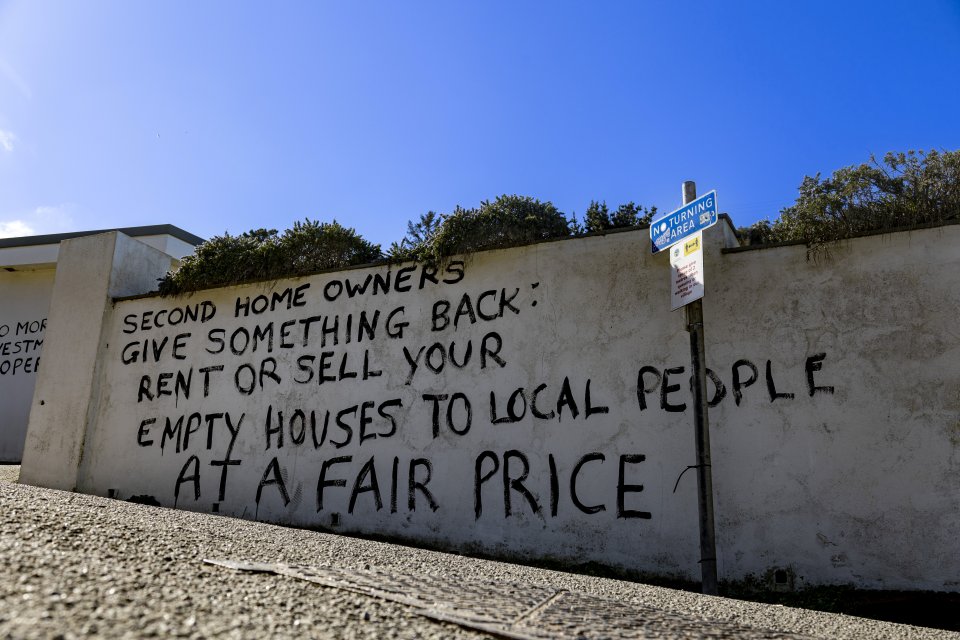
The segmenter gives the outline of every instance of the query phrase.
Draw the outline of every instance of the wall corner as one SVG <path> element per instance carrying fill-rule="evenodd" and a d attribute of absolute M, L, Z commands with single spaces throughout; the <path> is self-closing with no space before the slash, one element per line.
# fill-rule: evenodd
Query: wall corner
<path fill-rule="evenodd" d="M 98 407 L 100 375 L 99 356 L 112 315 L 114 297 L 147 293 L 155 289 L 158 278 L 163 276 L 172 264 L 172 258 L 162 252 L 121 233 L 113 232 L 65 240 L 61 243 L 45 337 L 44 352 L 51 355 L 41 362 L 32 404 L 20 474 L 20 483 L 72 491 L 77 485 L 84 442 L 95 421 Z M 57 362 L 49 361 L 55 353 Z"/>

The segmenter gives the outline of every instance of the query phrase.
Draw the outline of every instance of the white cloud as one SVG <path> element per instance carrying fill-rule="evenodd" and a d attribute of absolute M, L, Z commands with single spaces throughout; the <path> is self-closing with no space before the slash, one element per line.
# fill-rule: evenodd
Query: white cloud
<path fill-rule="evenodd" d="M 41 206 L 28 213 L 13 214 L 9 216 L 0 216 L 0 238 L 57 233 L 76 230 L 72 215 L 74 204 L 62 204 L 54 206 Z"/>
<path fill-rule="evenodd" d="M 12 132 L 0 129 L 0 147 L 7 152 L 12 152 L 14 148 L 14 142 L 17 138 Z"/>
<path fill-rule="evenodd" d="M 0 222 L 0 238 L 6 238 L 33 235 L 36 233 L 27 223 L 22 220 L 12 220 Z"/>

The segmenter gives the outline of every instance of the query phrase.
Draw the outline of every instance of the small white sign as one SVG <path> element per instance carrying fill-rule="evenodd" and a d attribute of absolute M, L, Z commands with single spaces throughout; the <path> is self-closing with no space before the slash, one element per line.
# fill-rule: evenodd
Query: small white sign
<path fill-rule="evenodd" d="M 671 281 L 671 311 L 676 310 L 691 302 L 701 299 L 704 294 L 703 237 L 702 231 L 670 247 Z"/>

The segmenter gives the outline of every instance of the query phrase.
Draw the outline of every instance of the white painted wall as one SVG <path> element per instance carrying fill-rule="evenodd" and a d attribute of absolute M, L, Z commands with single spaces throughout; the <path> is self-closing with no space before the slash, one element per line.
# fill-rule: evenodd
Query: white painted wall
<path fill-rule="evenodd" d="M 36 244 L 0 247 L 0 349 L 0 463 L 20 462 L 24 448 L 24 442 L 47 320 L 47 314 L 61 247 L 61 241 L 51 242 L 56 236 L 42 236 Z M 194 246 L 168 233 L 137 236 L 137 241 L 178 259 L 193 252 Z M 105 255 L 109 269 L 113 255 Z M 146 290 L 156 288 L 155 278 Z"/>
<path fill-rule="evenodd" d="M 103 335 L 100 374 L 75 486 L 82 491 L 263 520 L 404 538 L 461 550 L 607 564 L 695 579 L 699 576 L 695 474 L 676 477 L 695 460 L 689 380 L 689 350 L 682 312 L 670 313 L 667 256 L 650 256 L 646 232 L 637 231 L 482 253 L 451 264 L 430 283 L 420 265 L 382 266 L 203 292 L 178 298 L 143 298 L 115 303 Z M 803 246 L 721 254 L 729 230 L 722 223 L 706 234 L 706 359 L 726 390 L 711 414 L 720 575 L 727 580 L 784 568 L 794 570 L 799 584 L 852 583 L 867 587 L 957 590 L 960 512 L 960 340 L 955 321 L 960 279 L 960 226 L 857 239 L 834 248 L 828 257 L 808 262 Z M 379 316 L 374 336 L 357 340 L 362 313 Z M 277 295 L 277 309 L 246 314 L 243 307 Z M 31 423 L 31 448 L 43 449 L 47 437 Z M 372 292 L 377 277 L 390 279 L 389 292 Z M 270 326 L 274 335 L 253 345 L 253 334 Z M 432 319 L 449 302 L 449 325 Z M 283 446 L 272 432 L 283 413 Z M 511 395 L 519 420 L 506 422 Z M 345 293 L 370 278 L 366 293 Z M 182 321 L 183 310 L 196 310 L 196 318 Z M 327 481 L 318 509 L 320 475 Z M 465 398 L 473 413 L 468 430 Z"/>
<path fill-rule="evenodd" d="M 0 462 L 17 462 L 21 459 L 32 397 L 43 344 L 47 315 L 54 278 L 54 269 L 9 272 L 0 269 L 0 361 Z"/>
<path fill-rule="evenodd" d="M 0 265 L 18 270 L 54 269 L 59 251 L 59 243 L 54 244 L 48 244 L 4 247 L 0 248 Z"/>
<path fill-rule="evenodd" d="M 179 260 L 188 255 L 192 254 L 195 250 L 195 246 L 171 235 L 167 234 L 155 234 L 151 235 L 136 236 L 137 240 L 157 249 Z"/>
<path fill-rule="evenodd" d="M 109 232 L 61 242 L 58 272 L 54 284 L 46 343 L 52 365 L 40 370 L 31 406 L 29 425 L 19 480 L 24 483 L 66 490 L 75 490 L 76 475 L 86 438 L 101 426 L 96 420 L 98 414 L 99 390 L 110 344 L 107 332 L 115 312 L 113 298 L 152 289 L 157 279 L 169 270 L 173 261 L 171 256 L 118 232 Z"/>

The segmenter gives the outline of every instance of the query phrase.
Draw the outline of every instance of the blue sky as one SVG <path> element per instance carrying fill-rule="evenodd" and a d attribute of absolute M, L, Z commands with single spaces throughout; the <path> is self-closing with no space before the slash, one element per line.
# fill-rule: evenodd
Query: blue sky
<path fill-rule="evenodd" d="M 629 200 L 670 210 L 679 206 L 681 181 L 695 179 L 701 192 L 716 188 L 720 205 L 740 226 L 770 216 L 793 202 L 802 176 L 836 169 L 893 150 L 960 147 L 960 0 L 916 0 L 912 2 L 497 2 L 185 2 L 0 0 L 0 236 L 164 223 L 174 224 L 204 237 L 260 227 L 286 228 L 299 219 L 338 220 L 384 246 L 404 235 L 407 221 L 431 209 L 443 212 L 505 193 L 529 194 L 580 216 L 593 198 L 613 206 Z"/>

